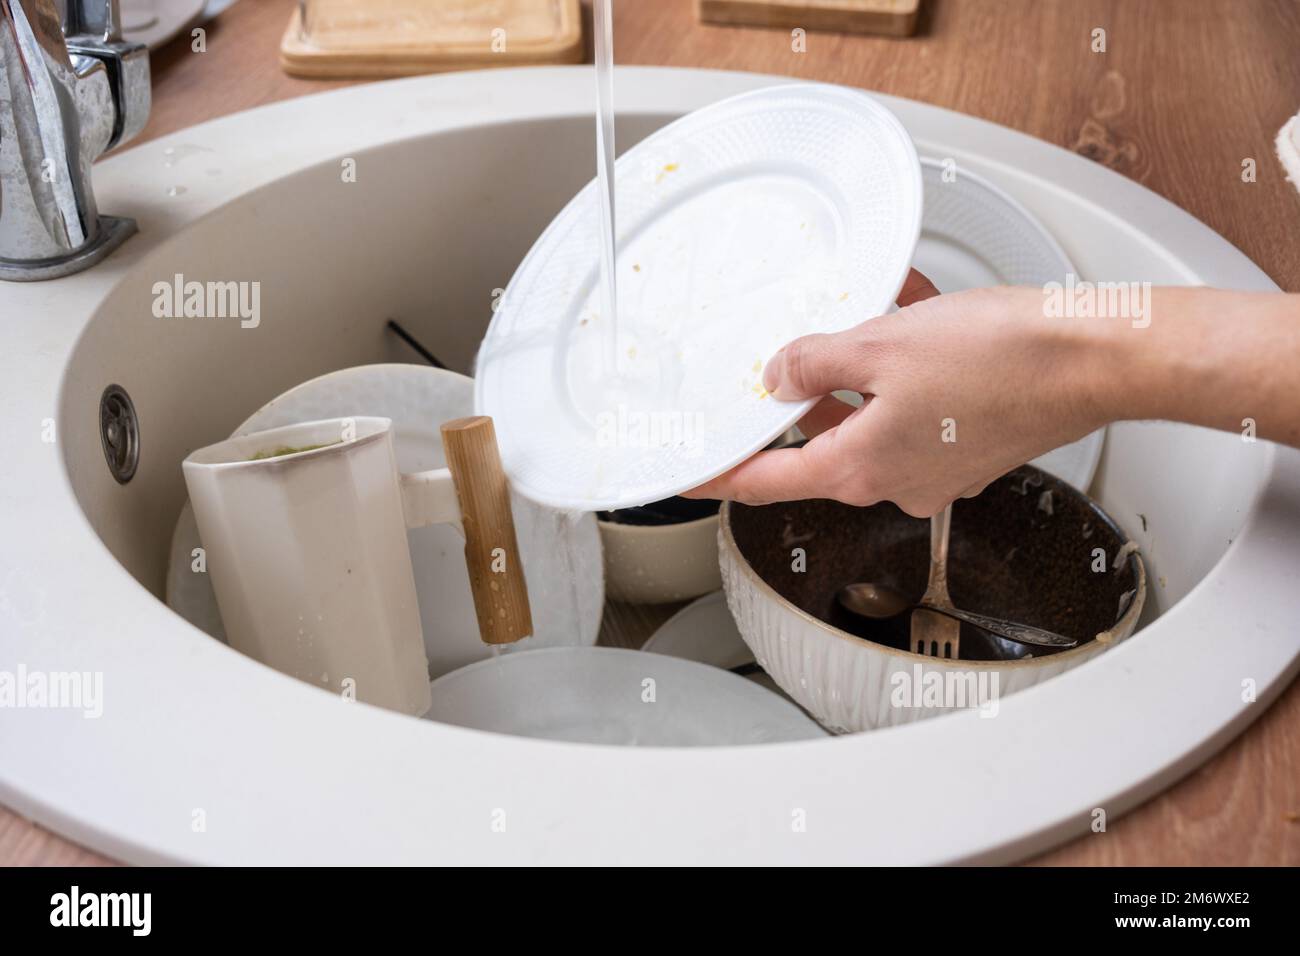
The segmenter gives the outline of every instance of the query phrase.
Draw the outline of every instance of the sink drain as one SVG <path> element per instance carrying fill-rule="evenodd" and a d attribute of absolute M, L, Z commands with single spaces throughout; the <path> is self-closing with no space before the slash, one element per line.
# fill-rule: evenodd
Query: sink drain
<path fill-rule="evenodd" d="M 99 410 L 101 443 L 109 469 L 118 483 L 124 484 L 131 480 L 136 470 L 139 457 L 139 429 L 137 415 L 131 398 L 121 386 L 114 384 L 107 387 L 101 397 Z"/>

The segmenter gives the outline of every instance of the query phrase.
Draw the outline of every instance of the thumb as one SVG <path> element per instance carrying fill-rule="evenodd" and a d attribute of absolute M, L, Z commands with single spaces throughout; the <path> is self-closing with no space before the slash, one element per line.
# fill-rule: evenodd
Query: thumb
<path fill-rule="evenodd" d="M 779 501 L 834 497 L 835 491 L 840 487 L 846 464 L 829 452 L 831 445 L 821 439 L 814 439 L 802 447 L 780 449 L 760 452 L 729 471 L 688 492 L 684 496 L 738 501 L 745 504 L 758 505 Z"/>
<path fill-rule="evenodd" d="M 764 388 L 778 400 L 791 401 L 822 397 L 837 389 L 849 389 L 862 393 L 871 392 L 870 343 L 874 334 L 869 325 L 876 319 L 866 321 L 851 329 L 837 333 L 808 335 L 793 341 L 778 352 L 766 365 L 763 375 Z M 940 293 L 924 273 L 911 269 L 897 297 L 898 306 L 905 308 Z"/>
<path fill-rule="evenodd" d="M 864 324 L 844 332 L 811 334 L 794 340 L 781 349 L 767 364 L 763 373 L 763 387 L 778 400 L 791 401 L 822 397 L 837 389 L 849 389 L 860 392 L 868 392 L 867 382 L 869 377 L 864 347 Z"/>

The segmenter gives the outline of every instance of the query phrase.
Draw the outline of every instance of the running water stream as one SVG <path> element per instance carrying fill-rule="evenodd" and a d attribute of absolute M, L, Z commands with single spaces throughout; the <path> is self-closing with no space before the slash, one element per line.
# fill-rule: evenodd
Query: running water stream
<path fill-rule="evenodd" d="M 612 0 L 594 0 L 594 56 L 597 88 L 596 149 L 600 226 L 600 280 L 599 298 L 605 341 L 603 350 L 605 375 L 610 378 L 615 377 L 619 369 L 619 349 L 615 238 L 615 185 L 614 168 L 615 144 L 612 80 L 613 58 L 612 25 Z"/>

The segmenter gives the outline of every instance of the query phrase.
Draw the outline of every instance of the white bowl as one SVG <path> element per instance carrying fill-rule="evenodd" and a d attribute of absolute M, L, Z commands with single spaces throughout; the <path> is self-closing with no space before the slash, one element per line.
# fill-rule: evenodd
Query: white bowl
<path fill-rule="evenodd" d="M 604 556 L 606 594 L 610 599 L 637 604 L 653 604 L 689 600 L 721 588 L 717 549 L 718 514 L 714 514 L 691 521 L 666 525 L 636 525 L 597 520 Z"/>

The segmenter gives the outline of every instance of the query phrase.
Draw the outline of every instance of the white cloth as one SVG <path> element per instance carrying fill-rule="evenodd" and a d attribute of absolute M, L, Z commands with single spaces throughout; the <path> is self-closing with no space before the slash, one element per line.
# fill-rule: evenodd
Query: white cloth
<path fill-rule="evenodd" d="M 1276 141 L 1276 150 L 1279 158 L 1292 184 L 1300 191 L 1300 113 L 1285 123 L 1279 132 Z"/>

